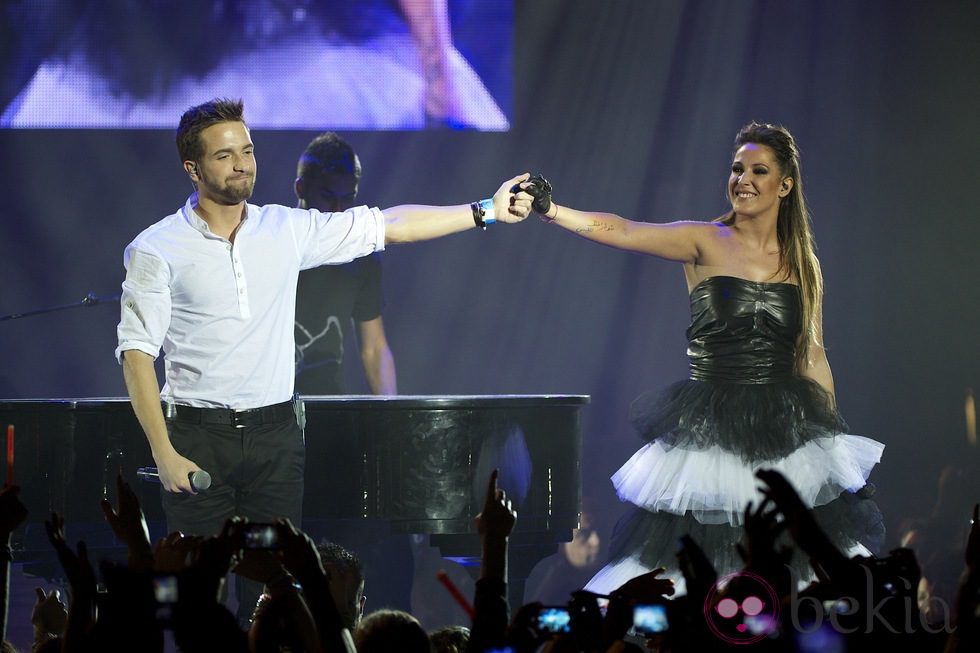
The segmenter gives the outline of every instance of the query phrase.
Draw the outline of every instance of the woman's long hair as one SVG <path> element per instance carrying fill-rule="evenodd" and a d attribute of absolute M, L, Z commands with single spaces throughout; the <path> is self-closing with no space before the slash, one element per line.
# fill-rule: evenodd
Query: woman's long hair
<path fill-rule="evenodd" d="M 778 213 L 777 226 L 780 260 L 779 267 L 776 273 L 786 279 L 795 276 L 800 286 L 802 301 L 802 318 L 803 329 L 796 354 L 797 366 L 801 367 L 807 364 L 811 345 L 816 345 L 817 317 L 823 293 L 823 282 L 816 254 L 809 210 L 804 197 L 799 150 L 791 133 L 783 127 L 765 123 L 752 122 L 741 129 L 735 138 L 734 151 L 748 143 L 768 146 L 773 151 L 780 169 L 781 177 L 790 177 L 795 181 L 789 194 L 781 200 Z M 720 221 L 727 225 L 734 224 L 734 211 Z"/>

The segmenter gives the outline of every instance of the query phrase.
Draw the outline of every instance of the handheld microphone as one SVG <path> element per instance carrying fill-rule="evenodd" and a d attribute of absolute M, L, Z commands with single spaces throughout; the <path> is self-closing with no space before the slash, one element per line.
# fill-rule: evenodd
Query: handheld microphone
<path fill-rule="evenodd" d="M 188 473 L 188 478 L 192 488 L 195 491 L 203 491 L 210 488 L 212 481 L 210 474 L 202 470 Z M 141 480 L 155 483 L 159 483 L 159 477 L 158 468 L 154 467 L 141 467 L 137 469 L 137 475 Z"/>

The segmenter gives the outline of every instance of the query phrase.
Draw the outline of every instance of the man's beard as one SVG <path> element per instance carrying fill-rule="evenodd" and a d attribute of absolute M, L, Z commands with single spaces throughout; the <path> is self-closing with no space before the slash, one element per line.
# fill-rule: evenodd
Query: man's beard
<path fill-rule="evenodd" d="M 208 179 L 202 177 L 199 183 L 207 189 L 209 195 L 216 200 L 228 205 L 235 205 L 250 198 L 253 194 L 255 179 L 254 175 L 248 177 L 245 183 L 238 181 L 231 183 L 226 183 L 220 187 L 213 183 Z"/>

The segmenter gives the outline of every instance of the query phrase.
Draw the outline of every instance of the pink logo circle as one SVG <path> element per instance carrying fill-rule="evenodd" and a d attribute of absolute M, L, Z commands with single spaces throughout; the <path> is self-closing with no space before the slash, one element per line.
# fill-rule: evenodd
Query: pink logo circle
<path fill-rule="evenodd" d="M 778 623 L 780 607 L 777 593 L 761 576 L 748 572 L 737 572 L 723 577 L 714 584 L 708 593 L 703 608 L 707 624 L 713 633 L 720 639 L 731 644 L 752 644 L 765 638 L 774 631 Z M 737 593 L 733 594 L 728 588 L 737 580 Z"/>

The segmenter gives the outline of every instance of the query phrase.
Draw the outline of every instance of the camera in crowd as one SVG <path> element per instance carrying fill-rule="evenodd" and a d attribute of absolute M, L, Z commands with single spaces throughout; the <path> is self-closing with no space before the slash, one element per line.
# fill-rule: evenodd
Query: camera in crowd
<path fill-rule="evenodd" d="M 542 606 L 538 611 L 534 620 L 534 629 L 540 633 L 566 633 L 571 632 L 571 616 L 568 608 L 564 606 Z"/>
<path fill-rule="evenodd" d="M 668 630 L 669 624 L 667 610 L 667 606 L 663 604 L 641 604 L 634 606 L 633 612 L 633 630 L 637 635 L 646 636 L 664 633 Z"/>
<path fill-rule="evenodd" d="M 254 523 L 246 526 L 244 532 L 244 548 L 249 549 L 273 550 L 278 548 L 278 534 L 274 524 L 264 523 Z"/>
<path fill-rule="evenodd" d="M 162 628 L 169 628 L 173 626 L 175 610 L 182 599 L 180 587 L 183 583 L 180 574 L 168 573 L 160 573 L 144 570 L 132 569 L 125 565 L 112 562 L 104 561 L 100 566 L 105 584 L 98 598 L 101 607 L 122 618 L 145 624 L 154 623 Z"/>
<path fill-rule="evenodd" d="M 530 623 L 539 642 L 556 637 L 574 642 L 582 650 L 592 650 L 602 636 L 604 619 L 618 618 L 622 626 L 641 639 L 666 635 L 670 628 L 671 614 L 670 602 L 642 603 L 638 604 L 585 591 L 575 592 L 567 606 L 540 605 L 531 618 Z M 622 621 L 631 619 L 631 623 Z M 613 605 L 618 600 L 622 603 Z"/>

